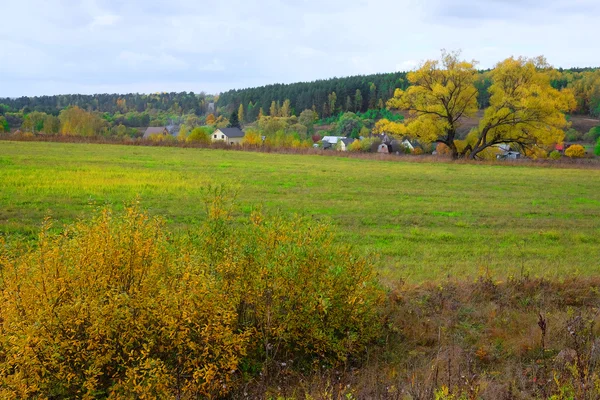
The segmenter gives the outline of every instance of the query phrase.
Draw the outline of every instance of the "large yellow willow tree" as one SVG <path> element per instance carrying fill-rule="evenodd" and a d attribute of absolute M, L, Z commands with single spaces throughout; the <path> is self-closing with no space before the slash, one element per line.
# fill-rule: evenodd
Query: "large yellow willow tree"
<path fill-rule="evenodd" d="M 550 81 L 553 70 L 543 57 L 532 59 L 520 58 L 516 59 L 511 57 L 497 64 L 491 74 L 492 85 L 489 89 L 490 97 L 490 106 L 486 109 L 478 127 L 470 133 L 463 154 L 472 159 L 478 158 L 478 154 L 490 147 L 505 144 L 526 151 L 534 151 L 536 147 L 551 145 L 562 141 L 564 137 L 564 128 L 568 125 L 564 113 L 575 108 L 576 103 L 572 92 L 568 90 L 559 90 L 552 88 Z"/>
<path fill-rule="evenodd" d="M 393 134 L 405 134 L 425 142 L 436 142 L 446 144 L 450 149 L 453 157 L 457 158 L 459 153 L 455 141 L 462 117 L 474 116 L 478 109 L 477 98 L 478 93 L 474 85 L 477 75 L 474 62 L 459 61 L 459 52 L 450 53 L 443 51 L 441 60 L 428 60 L 417 70 L 408 74 L 407 78 L 411 86 L 405 91 L 398 89 L 394 92 L 394 97 L 388 101 L 388 107 L 392 109 L 401 109 L 409 111 L 409 119 L 405 125 L 383 121 L 376 127 L 380 131 L 386 131 Z"/>
<path fill-rule="evenodd" d="M 406 91 L 397 90 L 388 103 L 389 108 L 410 111 L 406 124 L 395 123 L 385 120 L 379 122 L 376 129 L 381 132 L 414 137 L 424 142 L 444 143 L 449 148 L 453 158 L 466 157 L 477 159 L 484 150 L 504 144 L 530 151 L 539 146 L 548 145 L 562 141 L 564 127 L 568 125 L 563 113 L 574 108 L 576 102 L 571 92 L 567 90 L 560 91 L 551 87 L 550 80 L 553 71 L 542 57 L 531 59 L 521 58 L 517 59 L 511 58 L 497 64 L 491 74 L 490 103 L 479 123 L 459 145 L 457 132 L 465 118 L 475 116 L 478 110 L 477 98 L 478 94 L 474 84 L 478 74 L 474 66 L 475 62 L 459 61 L 459 52 L 448 53 L 443 50 L 441 60 L 428 60 L 416 71 L 409 73 L 407 77 L 411 85 Z"/>

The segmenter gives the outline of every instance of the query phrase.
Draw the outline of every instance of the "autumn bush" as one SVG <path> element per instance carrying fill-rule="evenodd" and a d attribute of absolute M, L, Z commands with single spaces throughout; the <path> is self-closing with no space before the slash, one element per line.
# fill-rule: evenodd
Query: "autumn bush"
<path fill-rule="evenodd" d="M 221 189 L 206 202 L 207 221 L 196 233 L 174 240 L 160 219 L 150 217 L 135 205 L 117 215 L 105 208 L 89 221 L 81 221 L 66 228 L 62 234 L 51 234 L 51 221 L 45 222 L 36 248 L 18 256 L 0 245 L 0 266 L 2 273 L 0 335 L 0 398 L 190 398 L 224 396 L 243 380 L 267 370 L 273 361 L 294 359 L 299 367 L 317 362 L 335 365 L 359 356 L 367 344 L 376 338 L 380 331 L 378 304 L 382 297 L 369 260 L 358 256 L 351 249 L 335 246 L 328 226 L 300 217 L 266 217 L 257 211 L 245 222 L 234 221 L 230 200 Z"/>
<path fill-rule="evenodd" d="M 572 158 L 583 158 L 585 155 L 585 150 L 583 146 L 579 145 L 573 145 L 566 149 L 565 154 L 567 157 Z"/>
<path fill-rule="evenodd" d="M 211 132 L 210 128 L 204 127 L 195 127 L 191 132 L 186 138 L 185 141 L 189 143 L 197 143 L 210 144 L 211 140 L 210 138 Z"/>
<path fill-rule="evenodd" d="M 549 157 L 551 160 L 559 160 L 561 157 L 561 153 L 556 150 L 550 152 Z"/>

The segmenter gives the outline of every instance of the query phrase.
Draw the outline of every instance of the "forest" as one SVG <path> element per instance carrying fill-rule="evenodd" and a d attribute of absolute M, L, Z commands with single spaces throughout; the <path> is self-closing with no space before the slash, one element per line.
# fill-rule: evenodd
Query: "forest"
<path fill-rule="evenodd" d="M 192 114 L 202 117 L 212 113 L 216 116 L 223 114 L 227 116 L 242 104 L 245 110 L 245 122 L 253 122 L 259 117 L 261 107 L 266 116 L 273 101 L 283 104 L 286 100 L 290 100 L 290 114 L 298 116 L 304 109 L 313 109 L 323 119 L 344 111 L 359 112 L 375 109 L 384 109 L 387 101 L 392 98 L 396 89 L 405 90 L 409 85 L 405 72 L 391 73 L 328 79 L 288 84 L 276 84 L 253 88 L 231 90 L 215 95 L 195 92 L 139 94 L 105 94 L 83 95 L 78 94 L 9 98 L 0 98 L 0 115 L 6 120 L 2 125 L 7 129 L 18 129 L 29 114 L 36 111 L 56 116 L 65 108 L 76 106 L 86 111 L 97 113 L 110 124 L 131 127 L 141 127 L 167 124 L 169 120 Z M 576 114 L 600 117 L 600 69 L 596 68 L 556 69 L 551 82 L 555 89 L 570 88 L 573 92 L 577 101 Z M 479 71 L 475 85 L 478 90 L 478 103 L 480 108 L 485 108 L 489 103 L 490 70 Z M 336 95 L 332 105 L 332 94 Z"/>

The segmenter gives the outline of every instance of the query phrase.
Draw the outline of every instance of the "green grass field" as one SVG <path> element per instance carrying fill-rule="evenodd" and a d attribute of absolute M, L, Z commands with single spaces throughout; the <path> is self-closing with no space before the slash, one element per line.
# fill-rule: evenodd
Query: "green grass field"
<path fill-rule="evenodd" d="M 520 272 L 522 267 L 532 275 L 557 276 L 562 277 L 573 274 L 591 275 L 600 272 L 600 170 L 545 168 L 519 166 L 390 162 L 340 157 L 269 154 L 244 152 L 177 148 L 1 141 L 0 146 L 0 232 L 7 237 L 26 240 L 35 234 L 44 216 L 49 215 L 64 223 L 90 213 L 97 205 L 112 204 L 119 207 L 139 196 L 145 209 L 166 218 L 173 230 L 186 231 L 203 218 L 202 192 L 210 184 L 224 184 L 238 189 L 241 213 L 261 205 L 266 212 L 295 212 L 331 220 L 339 233 L 339 241 L 379 255 L 383 279 L 405 278 L 414 282 L 431 279 L 442 280 L 449 276 L 474 277 L 488 270 L 500 279 Z"/>

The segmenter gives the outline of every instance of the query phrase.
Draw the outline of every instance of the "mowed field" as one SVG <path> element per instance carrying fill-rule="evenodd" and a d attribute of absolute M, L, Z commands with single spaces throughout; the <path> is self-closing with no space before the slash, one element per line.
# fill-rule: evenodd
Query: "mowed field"
<path fill-rule="evenodd" d="M 392 162 L 341 157 L 273 154 L 181 148 L 1 141 L 0 146 L 0 234 L 11 240 L 32 240 L 47 214 L 62 222 L 69 222 L 89 214 L 99 206 L 110 204 L 117 208 L 139 197 L 143 207 L 151 213 L 165 218 L 170 229 L 176 232 L 187 232 L 203 219 L 203 194 L 207 185 L 224 184 L 238 191 L 239 213 L 247 213 L 260 206 L 268 213 L 298 213 L 332 221 L 338 233 L 338 241 L 377 255 L 383 280 L 407 279 L 412 282 L 453 277 L 474 279 L 479 275 L 488 272 L 499 280 L 524 271 L 534 276 L 561 277 L 600 274 L 600 170 L 545 168 L 527 166 Z"/>

